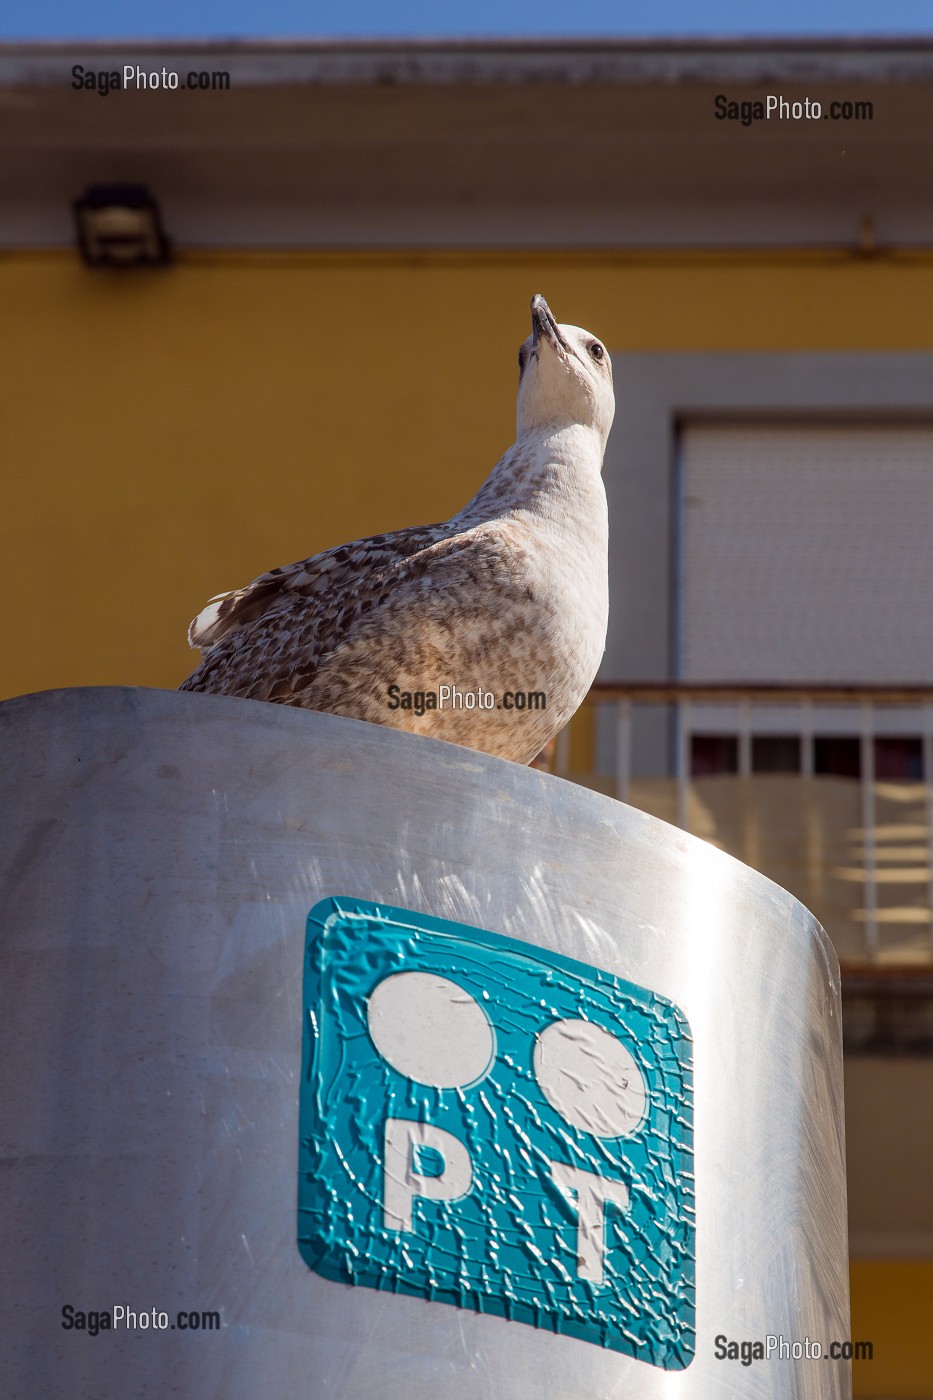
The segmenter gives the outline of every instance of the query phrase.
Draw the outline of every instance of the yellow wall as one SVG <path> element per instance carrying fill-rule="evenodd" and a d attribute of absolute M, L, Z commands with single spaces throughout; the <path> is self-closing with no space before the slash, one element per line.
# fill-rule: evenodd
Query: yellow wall
<path fill-rule="evenodd" d="M 851 1268 L 852 1304 L 851 1340 L 873 1342 L 873 1360 L 853 1362 L 853 1389 L 856 1400 L 928 1400 L 933 1396 L 933 1348 L 930 1337 L 930 1319 L 933 1312 L 933 1261 L 878 1261 L 854 1261 Z"/>
<path fill-rule="evenodd" d="M 185 642 L 186 623 L 211 594 L 242 584 L 264 569 L 364 534 L 445 517 L 465 502 L 512 438 L 517 346 L 527 333 L 529 296 L 543 290 L 561 319 L 587 325 L 618 349 L 930 349 L 933 260 L 929 256 L 865 259 L 844 255 L 669 255 L 338 254 L 190 256 L 166 272 L 121 275 L 87 271 L 70 252 L 0 257 L 2 411 L 0 423 L 3 662 L 0 695 L 66 685 L 117 683 L 175 686 L 194 664 Z"/>

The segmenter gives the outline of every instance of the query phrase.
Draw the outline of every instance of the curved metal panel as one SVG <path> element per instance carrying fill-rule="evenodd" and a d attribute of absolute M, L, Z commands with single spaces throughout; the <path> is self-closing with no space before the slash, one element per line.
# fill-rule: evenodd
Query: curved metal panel
<path fill-rule="evenodd" d="M 8 1187 L 17 1209 L 5 1222 L 2 1393 L 12 1397 L 65 1393 L 114 1400 L 146 1392 L 241 1400 L 261 1394 L 396 1400 L 565 1400 L 719 1396 L 846 1397 L 847 1362 L 719 1359 L 716 1340 L 828 1344 L 848 1337 L 838 964 L 823 931 L 792 896 L 720 852 L 646 815 L 548 776 L 471 751 L 340 718 L 219 697 L 108 688 L 53 692 L 0 705 L 3 1090 Z M 562 1329 L 549 1314 L 477 1306 L 487 1274 L 468 1240 L 452 1301 L 432 1300 L 430 1248 L 413 1262 L 394 1256 L 381 1235 L 386 1283 L 349 1282 L 339 1213 L 329 1218 L 330 1277 L 299 1252 L 298 1193 L 317 1179 L 301 1142 L 327 1146 L 359 1125 L 372 1153 L 405 1150 L 394 1194 L 368 1237 L 429 1216 L 456 1222 L 457 1199 L 486 1209 L 474 1177 L 486 1160 L 479 1096 L 485 1091 L 491 1133 L 520 1090 L 553 1150 L 529 1130 L 528 1169 L 551 1175 L 551 1216 L 531 1219 L 529 1278 L 564 1258 L 576 1300 Z M 593 1334 L 620 1241 L 635 1220 L 638 1133 L 666 1104 L 642 1028 L 657 1008 L 658 1046 L 681 1046 L 665 1064 L 693 1062 L 691 1191 L 686 1120 L 675 1156 L 653 1158 L 695 1246 L 695 1320 L 658 1266 L 663 1230 L 643 1253 L 695 1341 L 678 1362 L 656 1329 L 649 1351 Z M 346 1016 L 380 1014 L 330 1073 L 346 1085 L 317 1120 L 303 1100 L 327 1016 L 303 1001 L 303 983 L 325 924 L 307 918 L 326 899 L 361 919 L 359 948 L 345 930 L 330 953 Z M 602 1099 L 603 1131 L 554 1068 L 570 1051 L 544 1023 L 598 1038 L 631 1097 Z M 450 985 L 487 1007 L 489 1037 L 467 1006 L 456 1046 L 413 1046 L 403 1033 L 408 1006 L 448 995 Z M 606 1234 L 573 1251 L 560 1231 L 582 1221 L 587 1182 L 605 1170 Z M 64 1325 L 63 1306 L 84 1315 L 130 1309 L 138 1322 L 96 1335 Z M 400 917 L 417 964 L 385 962 Z M 220 1311 L 222 1330 L 183 1330 L 178 1313 Z M 528 1010 L 536 976 L 552 982 L 547 1020 Z M 390 1099 L 352 1096 L 367 1075 Z M 464 982 L 458 937 L 480 971 Z M 647 1308 L 634 1283 L 611 1296 Z M 391 967 L 429 980 L 387 985 Z M 522 1152 L 507 1155 L 521 1199 Z M 170 1325 L 140 1325 L 154 1308 Z M 612 1152 L 586 1148 L 614 1134 Z M 499 999 L 483 1004 L 486 974 Z M 391 1078 L 423 1080 L 417 1093 Z"/>

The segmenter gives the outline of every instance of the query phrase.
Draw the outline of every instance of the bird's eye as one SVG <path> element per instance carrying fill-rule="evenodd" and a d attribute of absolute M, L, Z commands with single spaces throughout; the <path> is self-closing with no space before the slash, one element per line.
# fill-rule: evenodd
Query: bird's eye
<path fill-rule="evenodd" d="M 603 359 L 605 352 L 601 344 L 597 342 L 593 342 L 589 347 L 589 352 L 595 360 L 600 361 Z"/>

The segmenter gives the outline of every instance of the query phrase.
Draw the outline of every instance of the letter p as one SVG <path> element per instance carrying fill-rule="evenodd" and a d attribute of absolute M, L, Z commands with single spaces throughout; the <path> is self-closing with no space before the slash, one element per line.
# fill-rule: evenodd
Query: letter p
<path fill-rule="evenodd" d="M 439 1201 L 457 1200 L 468 1194 L 472 1186 L 472 1164 L 465 1145 L 451 1133 L 427 1123 L 388 1118 L 385 1125 L 385 1149 L 383 1205 L 383 1224 L 387 1230 L 413 1232 L 413 1202 L 416 1197 Z M 425 1170 L 429 1156 L 436 1161 L 440 1157 L 441 1169 L 435 1173 Z"/>

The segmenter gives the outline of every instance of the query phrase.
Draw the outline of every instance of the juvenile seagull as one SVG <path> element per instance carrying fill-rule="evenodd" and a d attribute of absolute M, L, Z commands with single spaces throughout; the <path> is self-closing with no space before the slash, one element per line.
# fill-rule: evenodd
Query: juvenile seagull
<path fill-rule="evenodd" d="M 201 663 L 180 689 L 237 696 L 353 717 L 443 739 L 528 764 L 567 723 L 591 687 L 605 646 L 608 614 L 608 518 L 601 468 L 614 412 L 611 363 L 603 344 L 586 330 L 556 323 L 542 295 L 532 299 L 532 333 L 519 350 L 517 437 L 473 499 L 448 521 L 362 539 L 262 575 L 246 587 L 214 598 L 190 625 L 189 643 L 203 651 Z M 519 709 L 517 693 L 546 695 Z"/>

